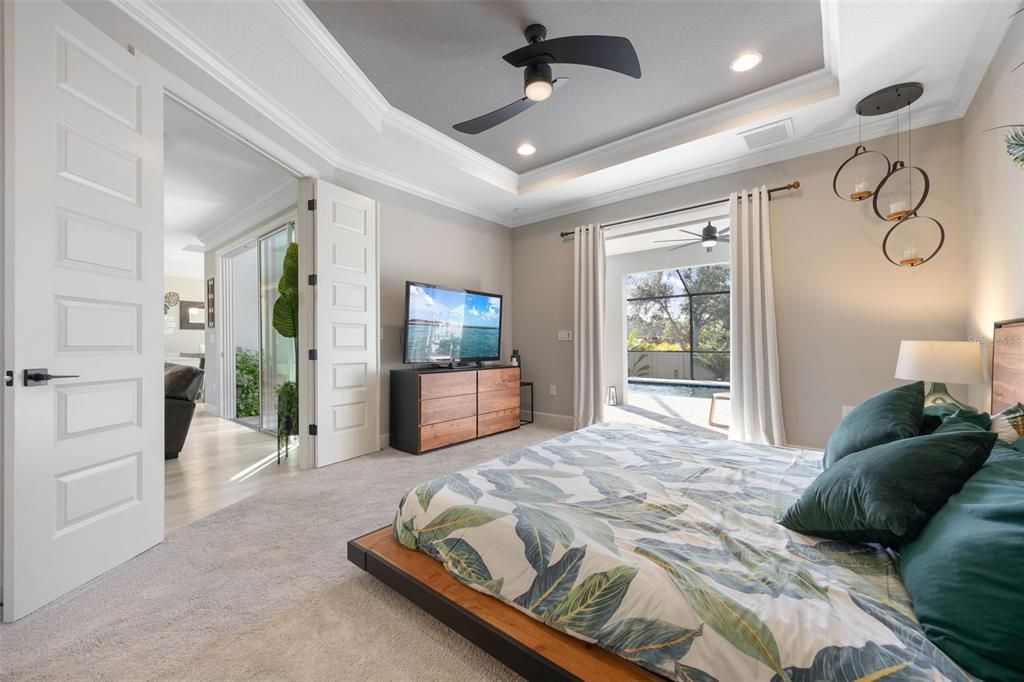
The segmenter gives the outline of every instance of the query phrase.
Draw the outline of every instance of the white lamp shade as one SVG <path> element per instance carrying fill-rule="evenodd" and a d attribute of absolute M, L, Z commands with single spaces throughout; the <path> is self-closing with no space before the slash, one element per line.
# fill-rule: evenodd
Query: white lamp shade
<path fill-rule="evenodd" d="M 901 342 L 894 378 L 900 379 L 959 384 L 978 384 L 983 382 L 980 345 L 974 342 L 958 341 L 931 341 L 905 340 Z"/>

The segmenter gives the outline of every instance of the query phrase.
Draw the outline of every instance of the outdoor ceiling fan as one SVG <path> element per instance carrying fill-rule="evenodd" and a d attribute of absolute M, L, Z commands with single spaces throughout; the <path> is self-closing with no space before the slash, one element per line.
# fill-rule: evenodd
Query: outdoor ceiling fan
<path fill-rule="evenodd" d="M 699 234 L 685 229 L 680 228 L 680 231 L 692 236 L 692 238 L 688 238 L 671 240 L 656 240 L 656 243 L 672 243 L 685 242 L 673 247 L 668 248 L 667 251 L 671 251 L 699 243 L 710 253 L 717 243 L 729 243 L 729 228 L 724 228 L 721 232 L 709 221 Z"/>
<path fill-rule="evenodd" d="M 503 59 L 513 66 L 524 69 L 524 97 L 510 104 L 483 115 L 454 125 L 455 130 L 468 134 L 478 134 L 502 123 L 521 113 L 538 102 L 546 100 L 557 89 L 565 85 L 569 79 L 564 77 L 552 79 L 551 64 L 574 64 L 594 67 L 613 71 L 636 78 L 642 77 L 639 61 L 633 45 L 627 38 L 615 36 L 587 35 L 571 36 L 546 40 L 547 30 L 542 24 L 532 24 L 523 31 L 529 44 L 504 55 Z"/>

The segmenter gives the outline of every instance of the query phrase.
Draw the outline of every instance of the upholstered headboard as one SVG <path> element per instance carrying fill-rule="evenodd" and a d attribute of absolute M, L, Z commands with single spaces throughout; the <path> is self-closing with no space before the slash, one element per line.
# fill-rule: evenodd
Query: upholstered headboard
<path fill-rule="evenodd" d="M 1024 319 L 1015 319 L 996 323 L 994 327 L 993 340 L 992 375 L 992 394 L 991 413 L 995 414 L 1018 402 L 1024 402 Z"/>

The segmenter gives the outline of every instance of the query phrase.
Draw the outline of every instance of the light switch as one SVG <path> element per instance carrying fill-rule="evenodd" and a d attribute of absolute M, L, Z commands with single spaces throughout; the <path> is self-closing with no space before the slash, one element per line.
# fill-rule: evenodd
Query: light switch
<path fill-rule="evenodd" d="M 567 342 L 572 341 L 572 330 L 559 330 L 557 333 L 557 340 L 561 342 Z"/>

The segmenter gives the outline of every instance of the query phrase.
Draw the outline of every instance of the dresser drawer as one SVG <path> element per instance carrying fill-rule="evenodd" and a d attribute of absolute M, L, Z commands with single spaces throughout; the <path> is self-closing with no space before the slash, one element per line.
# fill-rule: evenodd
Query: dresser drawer
<path fill-rule="evenodd" d="M 475 416 L 477 412 L 477 398 L 475 394 L 422 400 L 420 404 L 420 425 L 426 425 Z"/>
<path fill-rule="evenodd" d="M 420 400 L 474 394 L 477 390 L 477 371 L 459 371 L 446 373 L 429 373 L 420 375 Z"/>
<path fill-rule="evenodd" d="M 478 399 L 478 413 L 481 414 L 503 410 L 514 409 L 518 410 L 520 406 L 520 390 L 518 386 L 514 388 L 498 390 L 479 394 Z"/>
<path fill-rule="evenodd" d="M 498 390 L 505 390 L 513 388 L 518 388 L 520 384 L 521 370 L 517 367 L 512 368 L 488 369 L 478 371 L 478 383 L 480 392 L 486 392 Z"/>
<path fill-rule="evenodd" d="M 520 422 L 520 413 L 518 408 L 513 408 L 479 415 L 478 420 L 478 435 L 483 436 L 508 430 L 513 429 L 518 427 Z"/>
<path fill-rule="evenodd" d="M 466 418 L 458 419 L 420 427 L 420 451 L 425 451 L 477 438 L 477 418 L 472 416 Z"/>

